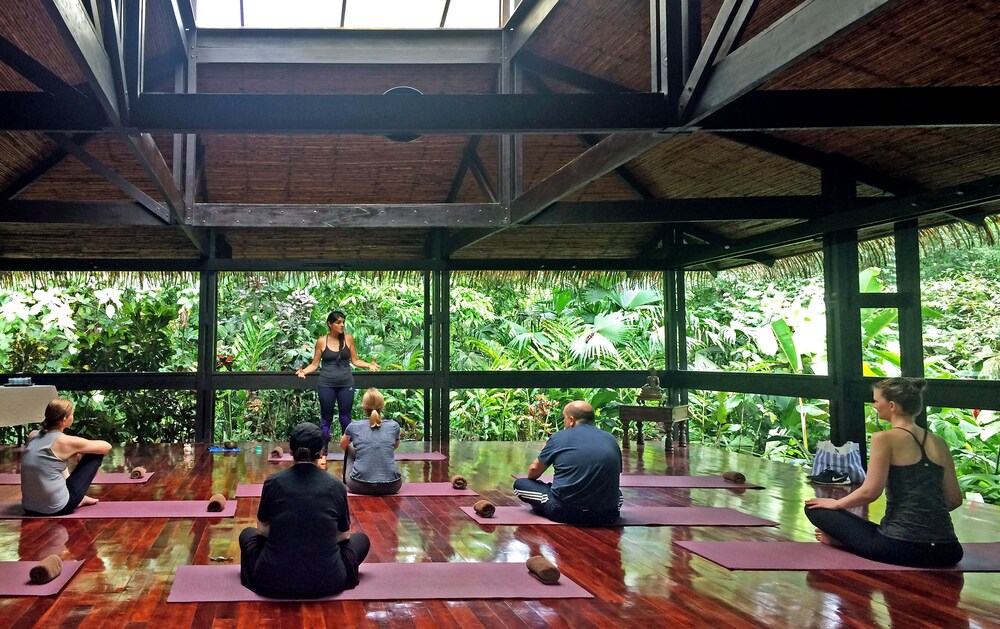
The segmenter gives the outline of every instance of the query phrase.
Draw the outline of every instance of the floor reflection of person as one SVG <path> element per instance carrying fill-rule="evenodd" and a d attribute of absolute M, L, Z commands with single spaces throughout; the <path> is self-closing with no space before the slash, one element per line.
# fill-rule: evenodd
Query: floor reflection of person
<path fill-rule="evenodd" d="M 963 505 L 963 496 L 958 483 L 953 459 L 945 441 L 915 424 L 914 417 L 923 407 L 922 392 L 926 385 L 924 379 L 890 378 L 875 383 L 873 391 L 873 405 L 880 419 L 890 421 L 891 429 L 872 435 L 870 460 L 866 478 L 861 487 L 841 499 L 813 498 L 806 501 L 806 515 L 818 530 L 817 539 L 872 560 L 917 567 L 943 567 L 955 565 L 962 559 L 963 551 L 956 537 L 949 512 Z M 873 523 L 847 510 L 874 502 L 885 490 L 886 496 L 886 512 L 880 524 Z"/>

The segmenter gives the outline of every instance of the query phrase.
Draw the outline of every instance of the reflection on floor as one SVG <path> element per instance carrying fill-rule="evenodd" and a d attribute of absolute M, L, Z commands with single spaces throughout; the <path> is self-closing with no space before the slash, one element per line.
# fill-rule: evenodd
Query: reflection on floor
<path fill-rule="evenodd" d="M 633 527 L 622 529 L 580 529 L 572 527 L 480 527 L 458 510 L 473 499 L 460 497 L 351 498 L 353 527 L 372 537 L 371 562 L 515 562 L 540 553 L 554 560 L 565 574 L 595 594 L 594 600 L 395 601 L 389 591 L 385 602 L 166 604 L 176 566 L 210 563 L 209 556 L 238 556 L 237 536 L 242 528 L 255 522 L 257 499 L 240 499 L 235 520 L 0 520 L 0 561 L 35 560 L 51 553 L 84 561 L 84 567 L 58 597 L 0 598 L 2 626 L 60 625 L 113 627 L 246 626 L 534 627 L 785 626 L 897 626 L 1000 626 L 1000 574 L 810 572 L 731 572 L 674 546 L 677 540 L 812 540 L 812 530 L 802 513 L 802 501 L 816 493 L 800 468 L 694 445 L 665 456 L 661 447 L 625 452 L 625 473 L 714 474 L 736 468 L 765 490 L 624 488 L 626 504 L 676 506 L 694 505 L 728 507 L 782 523 L 778 528 Z M 157 473 L 146 485 L 95 485 L 91 494 L 106 500 L 203 499 L 218 491 L 233 497 L 238 483 L 259 483 L 286 464 L 267 464 L 268 443 L 258 453 L 252 444 L 235 455 L 210 454 L 204 446 L 185 456 L 181 446 L 129 446 L 111 453 L 102 471 L 119 471 L 139 465 Z M 473 489 L 500 506 L 518 504 L 511 491 L 512 473 L 523 473 L 540 448 L 539 443 L 451 443 L 446 461 L 399 463 L 407 482 L 447 481 L 454 474 L 466 475 Z M 1000 508 L 967 504 L 953 514 L 958 534 L 963 541 L 1000 541 Z M 0 472 L 17 472 L 20 454 L 13 446 L 0 448 Z M 18 486 L 2 486 L 0 501 L 18 500 Z M 423 443 L 403 443 L 401 450 L 423 450 Z M 873 519 L 881 518 L 883 505 L 877 502 L 871 509 Z M 340 474 L 340 463 L 330 462 L 329 472 Z M 824 492 L 847 492 L 837 486 Z"/>

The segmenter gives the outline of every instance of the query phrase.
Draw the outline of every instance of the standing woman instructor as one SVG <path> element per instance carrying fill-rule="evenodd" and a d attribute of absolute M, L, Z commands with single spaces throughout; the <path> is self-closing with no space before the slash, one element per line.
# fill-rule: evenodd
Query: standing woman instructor
<path fill-rule="evenodd" d="M 340 425 L 343 433 L 351 421 L 351 412 L 355 395 L 354 380 L 350 365 L 367 368 L 371 371 L 381 370 L 374 359 L 370 362 L 361 361 L 358 357 L 353 336 L 345 333 L 345 313 L 335 310 L 330 313 L 327 319 L 328 333 L 316 341 L 313 360 L 309 365 L 296 371 L 296 375 L 301 378 L 319 369 L 320 373 L 317 390 L 320 402 L 321 418 L 321 428 L 324 441 L 324 455 L 327 451 L 335 407 L 338 411 Z"/>

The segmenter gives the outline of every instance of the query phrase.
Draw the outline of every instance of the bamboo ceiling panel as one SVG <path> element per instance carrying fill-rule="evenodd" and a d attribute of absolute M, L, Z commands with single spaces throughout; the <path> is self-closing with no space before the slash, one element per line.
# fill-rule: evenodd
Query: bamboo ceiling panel
<path fill-rule="evenodd" d="M 178 227 L 127 227 L 99 225 L 0 223 L 0 249 L 4 258 L 27 258 L 54 257 L 80 259 L 95 258 L 127 258 L 142 259 L 197 258 L 197 253 L 191 242 Z"/>
<path fill-rule="evenodd" d="M 537 185 L 585 151 L 590 146 L 575 135 L 548 136 L 538 135 L 525 135 L 523 145 L 523 187 L 525 191 Z M 612 172 L 592 182 L 588 185 L 563 199 L 567 201 L 609 200 L 628 200 L 640 198 L 637 192 Z"/>
<path fill-rule="evenodd" d="M 814 195 L 820 193 L 820 175 L 818 170 L 708 133 L 697 133 L 673 137 L 626 165 L 649 185 L 651 191 L 659 198 L 715 197 L 782 195 Z"/>
<path fill-rule="evenodd" d="M 866 129 L 781 132 L 776 136 L 817 150 L 842 154 L 876 171 L 902 179 L 930 189 L 950 186 L 987 177 L 1000 175 L 1000 128 L 992 127 L 961 128 L 909 129 Z"/>
<path fill-rule="evenodd" d="M 856 30 L 767 83 L 764 87 L 773 89 L 894 87 L 915 86 L 967 86 L 1000 84 L 1000 38 L 997 30 L 1000 25 L 1000 3 L 993 0 L 913 0 L 897 3 Z"/>
<path fill-rule="evenodd" d="M 233 258 L 294 259 L 376 259 L 417 260 L 424 259 L 426 252 L 425 247 L 428 231 L 420 229 L 390 229 L 322 228 L 300 229 L 278 228 L 228 228 L 220 232 L 231 247 Z"/>
<path fill-rule="evenodd" d="M 69 156 L 45 174 L 18 198 L 25 200 L 77 200 L 94 201 L 131 199 L 128 195 L 74 156 Z M 162 200 L 158 190 L 134 157 L 122 138 L 116 135 L 101 134 L 96 136 L 83 146 L 84 150 L 104 165 L 155 199 Z M 172 144 L 160 136 L 158 146 L 168 166 L 171 162 Z"/>
<path fill-rule="evenodd" d="M 198 91 L 205 93 L 278 93 L 301 94 L 381 94 L 391 88 L 403 85 L 413 87 L 426 94 L 492 94 L 496 92 L 497 67 L 493 65 L 424 65 L 398 66 L 380 65 L 206 64 L 198 66 Z"/>
<path fill-rule="evenodd" d="M 16 133 L 0 133 L 0 190 L 5 190 L 22 176 L 32 169 L 54 150 L 55 146 L 44 134 L 32 132 L 20 132 Z"/>
<path fill-rule="evenodd" d="M 567 259 L 580 258 L 633 258 L 648 245 L 657 241 L 660 237 L 661 226 L 654 224 L 616 224 L 613 230 L 604 225 L 594 225 L 513 227 L 500 232 L 463 249 L 453 257 L 462 258 Z"/>
<path fill-rule="evenodd" d="M 216 203 L 439 203 L 445 201 L 459 164 L 467 139 L 460 136 L 425 136 L 409 143 L 394 142 L 380 136 L 288 136 L 256 135 L 202 135 L 210 202 Z"/>
<path fill-rule="evenodd" d="M 0 91 L 19 92 L 36 92 L 41 90 L 36 85 L 24 77 L 15 70 L 4 63 L 0 61 Z"/>
<path fill-rule="evenodd" d="M 20 49 L 44 65 L 70 85 L 79 85 L 85 83 L 85 78 L 70 54 L 63 44 L 61 37 L 50 18 L 46 5 L 50 0 L 5 0 L 0 3 L 0 34 Z M 13 89 L 6 85 L 0 85 L 3 90 Z"/>

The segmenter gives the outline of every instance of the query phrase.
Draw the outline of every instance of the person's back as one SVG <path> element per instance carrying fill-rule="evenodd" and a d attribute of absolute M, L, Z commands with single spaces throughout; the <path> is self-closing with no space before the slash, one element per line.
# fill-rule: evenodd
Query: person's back
<path fill-rule="evenodd" d="M 916 427 L 913 431 L 897 427 L 885 435 L 890 441 L 890 465 L 886 487 L 886 512 L 879 526 L 879 532 L 888 537 L 911 542 L 926 543 L 950 543 L 957 540 L 943 491 L 944 465 L 950 462 L 951 456 L 946 443 L 940 438 Z M 924 432 L 918 439 L 916 432 Z"/>
<path fill-rule="evenodd" d="M 21 460 L 21 481 L 22 507 L 27 511 L 45 514 L 54 514 L 66 506 L 70 498 L 64 474 L 68 464 L 53 453 L 52 445 L 63 433 L 56 431 L 49 431 L 38 434 L 29 439 Z"/>
<path fill-rule="evenodd" d="M 347 576 L 337 541 L 338 532 L 349 529 L 346 488 L 340 480 L 311 464 L 296 464 L 292 468 L 274 474 L 265 481 L 258 518 L 269 523 L 268 539 L 253 569 L 254 589 L 264 595 L 283 598 L 324 596 L 343 590 Z"/>
<path fill-rule="evenodd" d="M 551 436 L 538 457 L 543 464 L 555 466 L 551 493 L 562 505 L 593 512 L 618 511 L 620 499 L 621 451 L 615 438 L 609 433 L 590 423 L 582 423 L 571 429 L 559 431 Z"/>
<path fill-rule="evenodd" d="M 399 424 L 393 420 L 383 419 L 379 427 L 372 427 L 367 420 L 352 422 L 345 433 L 355 451 L 355 455 L 349 478 L 367 483 L 389 483 L 400 479 L 401 475 L 394 457 L 395 448 L 399 440 L 401 430 Z"/>

